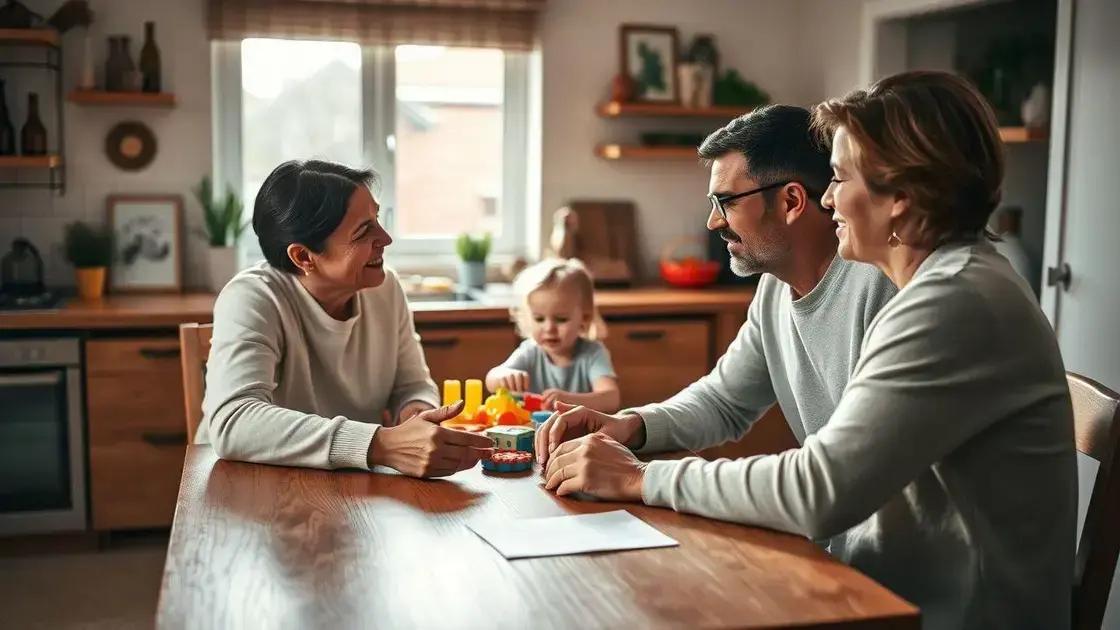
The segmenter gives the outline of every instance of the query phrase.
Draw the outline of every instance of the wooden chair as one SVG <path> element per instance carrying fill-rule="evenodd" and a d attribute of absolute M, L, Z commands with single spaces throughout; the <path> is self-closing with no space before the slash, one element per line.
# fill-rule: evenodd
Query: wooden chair
<path fill-rule="evenodd" d="M 1079 541 L 1075 565 L 1073 601 L 1073 629 L 1100 629 L 1108 600 L 1120 546 L 1120 450 L 1120 394 L 1088 378 L 1069 372 L 1067 379 L 1073 401 L 1076 449 L 1099 463 Z"/>
<path fill-rule="evenodd" d="M 205 366 L 209 355 L 213 326 L 209 324 L 186 323 L 181 325 L 179 330 L 186 419 L 187 438 L 188 444 L 194 443 L 195 434 L 202 420 L 202 403 L 205 386 Z"/>

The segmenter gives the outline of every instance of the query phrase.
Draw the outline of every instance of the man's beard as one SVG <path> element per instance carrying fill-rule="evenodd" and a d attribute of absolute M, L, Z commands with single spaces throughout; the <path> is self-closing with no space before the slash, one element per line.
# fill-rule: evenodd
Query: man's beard
<path fill-rule="evenodd" d="M 719 232 L 725 241 L 731 241 L 739 244 L 745 251 L 737 253 L 728 252 L 730 256 L 730 269 L 736 276 L 745 277 L 772 271 L 777 260 L 781 259 L 781 247 L 773 243 L 764 243 L 757 241 L 749 245 L 730 229 L 726 228 Z"/>

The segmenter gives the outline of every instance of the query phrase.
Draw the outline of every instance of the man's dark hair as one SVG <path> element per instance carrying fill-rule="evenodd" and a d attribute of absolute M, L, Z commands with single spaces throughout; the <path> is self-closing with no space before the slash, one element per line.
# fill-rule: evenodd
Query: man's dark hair
<path fill-rule="evenodd" d="M 746 159 L 746 175 L 764 186 L 788 180 L 800 182 L 806 189 L 812 201 L 818 205 L 831 177 L 830 153 L 810 130 L 811 115 L 808 110 L 795 106 L 775 104 L 764 106 L 737 118 L 709 135 L 698 148 L 699 157 L 709 162 L 734 152 L 742 153 Z M 769 204 L 777 191 L 765 191 L 764 195 Z"/>
<path fill-rule="evenodd" d="M 352 193 L 360 186 L 368 188 L 376 182 L 376 174 L 371 170 L 360 170 L 329 162 L 312 160 L 308 161 L 288 161 L 276 167 L 263 183 L 256 197 L 252 222 L 263 254 L 272 267 L 290 273 L 299 273 L 298 269 L 287 254 L 287 247 L 294 243 L 302 244 L 315 253 L 322 253 L 327 239 L 341 223 L 346 213 Z"/>

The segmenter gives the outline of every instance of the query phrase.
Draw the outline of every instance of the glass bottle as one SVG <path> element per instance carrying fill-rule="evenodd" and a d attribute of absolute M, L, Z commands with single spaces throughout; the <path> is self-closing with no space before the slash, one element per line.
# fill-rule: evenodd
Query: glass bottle
<path fill-rule="evenodd" d="M 0 155 L 14 155 L 16 151 L 16 146 L 15 131 L 6 104 L 6 90 L 4 81 L 0 78 Z"/>
<path fill-rule="evenodd" d="M 21 154 L 27 156 L 38 156 L 47 154 L 47 136 L 46 129 L 39 116 L 38 105 L 38 93 L 31 92 L 28 98 L 28 118 L 21 132 Z"/>
<path fill-rule="evenodd" d="M 124 81 L 123 72 L 123 63 L 122 54 L 120 46 L 120 40 L 118 36 L 108 36 L 109 53 L 106 59 L 105 70 L 105 90 L 111 92 L 118 92 L 123 91 L 123 85 Z"/>
<path fill-rule="evenodd" d="M 145 40 L 140 55 L 140 70 L 142 74 L 142 88 L 143 92 L 160 93 L 162 87 L 160 53 L 155 40 L 155 23 L 148 20 L 145 24 Z"/>

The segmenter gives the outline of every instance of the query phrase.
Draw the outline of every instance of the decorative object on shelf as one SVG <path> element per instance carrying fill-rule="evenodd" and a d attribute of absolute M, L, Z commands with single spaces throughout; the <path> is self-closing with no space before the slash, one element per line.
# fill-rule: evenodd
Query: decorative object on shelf
<path fill-rule="evenodd" d="M 65 33 L 74 27 L 87 27 L 92 23 L 93 13 L 87 0 L 67 0 L 46 22 L 60 33 Z"/>
<path fill-rule="evenodd" d="M 629 102 L 634 98 L 635 88 L 633 80 L 627 75 L 620 72 L 613 77 L 611 84 L 610 99 L 614 102 Z"/>
<path fill-rule="evenodd" d="M 674 146 L 694 148 L 699 146 L 706 137 L 704 134 L 684 133 L 656 132 L 649 132 L 640 134 L 640 143 L 644 146 Z"/>
<path fill-rule="evenodd" d="M 633 204 L 628 202 L 586 201 L 576 200 L 554 212 L 554 228 L 550 244 L 560 258 L 578 258 L 588 268 L 597 286 L 625 286 L 631 284 L 635 278 L 636 258 L 636 236 Z"/>
<path fill-rule="evenodd" d="M 621 71 L 635 82 L 635 100 L 655 102 L 679 102 L 677 63 L 678 38 L 676 28 L 670 27 L 625 24 L 620 27 Z"/>
<path fill-rule="evenodd" d="M 150 93 L 158 93 L 162 91 L 161 68 L 160 52 L 155 41 L 155 23 L 149 20 L 145 25 L 145 39 L 140 56 L 140 70 L 142 74 L 142 91 Z"/>
<path fill-rule="evenodd" d="M 6 89 L 4 80 L 0 79 L 0 156 L 14 155 L 16 152 L 15 130 L 7 107 L 6 98 Z"/>
<path fill-rule="evenodd" d="M 42 156 L 47 154 L 47 134 L 46 129 L 39 116 L 38 99 L 38 93 L 31 92 L 28 96 L 28 118 L 21 131 L 21 154 L 25 156 Z"/>
<path fill-rule="evenodd" d="M 82 68 L 78 88 L 84 90 L 92 90 L 96 89 L 96 80 L 94 63 L 93 38 L 88 28 L 83 29 L 82 40 Z"/>
<path fill-rule="evenodd" d="M 0 28 L 9 29 L 23 29 L 38 28 L 43 26 L 45 22 L 43 17 L 27 8 L 24 4 L 15 0 L 7 0 L 4 5 L 0 9 Z"/>
<path fill-rule="evenodd" d="M 227 187 L 224 197 L 215 198 L 210 177 L 205 175 L 194 191 L 203 211 L 205 234 L 209 243 L 209 288 L 215 292 L 220 291 L 233 277 L 237 272 L 237 242 L 248 225 L 242 220 L 243 204 L 231 188 Z"/>
<path fill-rule="evenodd" d="M 714 90 L 714 100 L 716 105 L 730 105 L 754 107 L 770 103 L 770 96 L 755 84 L 742 78 L 736 69 L 729 69 L 715 81 Z"/>
<path fill-rule="evenodd" d="M 1020 112 L 1025 126 L 1034 129 L 1042 129 L 1048 127 L 1050 115 L 1050 92 L 1046 84 L 1039 82 L 1032 88 L 1027 98 L 1023 101 Z"/>
<path fill-rule="evenodd" d="M 676 257 L 676 253 L 684 246 L 695 245 L 697 250 L 702 250 L 704 244 L 701 238 L 684 236 L 671 241 L 663 248 L 659 263 L 660 274 L 665 281 L 671 285 L 683 288 L 699 288 L 708 286 L 714 283 L 719 276 L 721 265 L 716 261 L 702 259 L 696 256 Z"/>
<path fill-rule="evenodd" d="M 710 107 L 713 101 L 713 94 L 714 80 L 719 74 L 719 54 L 714 41 L 714 36 L 705 34 L 696 36 L 692 41 L 685 55 L 685 59 L 692 68 L 691 73 L 691 95 L 686 91 L 682 93 L 682 101 L 694 107 Z"/>
<path fill-rule="evenodd" d="M 1053 40 L 1049 37 L 1036 34 L 1003 37 L 990 44 L 981 60 L 970 67 L 965 74 L 977 87 L 986 98 L 995 112 L 998 123 L 1002 126 L 1032 126 L 1022 117 L 1024 101 L 1029 100 L 1034 87 L 1049 80 L 1053 73 Z"/>
<path fill-rule="evenodd" d="M 179 291 L 181 287 L 181 239 L 182 200 L 178 195 L 128 196 L 109 196 L 108 203 L 108 219 L 115 245 L 110 285 L 114 291 Z"/>
<path fill-rule="evenodd" d="M 141 170 L 151 164 L 157 152 L 158 146 L 154 135 L 150 129 L 142 123 L 135 121 L 126 121 L 118 124 L 111 129 L 106 138 L 105 147 L 106 155 L 113 164 L 122 170 L 131 171 Z"/>
<path fill-rule="evenodd" d="M 460 289 L 465 292 L 470 289 L 480 289 L 485 287 L 486 279 L 486 268 L 485 264 L 491 248 L 491 237 L 488 233 L 479 238 L 474 238 L 467 234 L 460 235 L 456 242 L 456 249 L 460 258 L 459 273 L 459 281 Z"/>
<path fill-rule="evenodd" d="M 100 299 L 104 293 L 106 270 L 111 264 L 113 256 L 113 234 L 108 227 L 96 228 L 79 221 L 67 225 L 65 229 L 64 246 L 67 260 L 75 267 L 79 296 L 86 300 Z"/>
<path fill-rule="evenodd" d="M 0 293 L 8 296 L 19 297 L 41 295 L 45 289 L 43 279 L 44 272 L 42 259 L 39 252 L 30 241 L 24 238 L 17 238 L 12 241 L 11 249 L 0 261 Z"/>
<path fill-rule="evenodd" d="M 1033 287 L 1035 283 L 1033 266 L 1021 240 L 1021 224 L 1022 208 L 1010 206 L 996 212 L 996 218 L 997 226 L 995 232 L 1001 238 L 993 243 L 997 251 L 1007 258 L 1013 269 Z"/>
<path fill-rule="evenodd" d="M 130 39 L 127 35 L 109 36 L 109 55 L 106 61 L 105 72 L 105 89 L 111 92 L 138 91 L 140 87 L 135 79 L 136 67 L 132 59 L 130 49 Z"/>
<path fill-rule="evenodd" d="M 678 74 L 681 96 L 681 104 L 688 107 L 699 108 L 706 108 L 712 106 L 713 80 L 712 82 L 713 73 L 710 67 L 703 64 L 691 63 L 683 63 L 678 66 Z"/>

